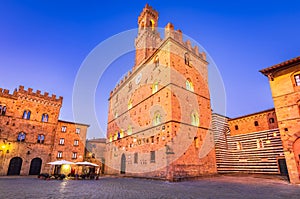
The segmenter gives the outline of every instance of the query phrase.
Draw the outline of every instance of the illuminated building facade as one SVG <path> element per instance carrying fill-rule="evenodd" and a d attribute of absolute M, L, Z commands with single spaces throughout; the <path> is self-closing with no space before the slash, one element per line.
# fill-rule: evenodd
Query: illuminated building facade
<path fill-rule="evenodd" d="M 0 175 L 35 175 L 44 172 L 50 172 L 50 166 L 46 163 L 60 159 L 72 161 L 82 161 L 84 156 L 85 142 L 88 125 L 77 124 L 70 122 L 62 121 L 58 119 L 63 98 L 61 97 L 58 98 L 54 95 L 50 96 L 46 91 L 43 95 L 38 89 L 35 93 L 30 87 L 27 91 L 22 85 L 11 94 L 7 89 L 0 89 L 0 167 Z M 64 126 L 64 132 L 61 131 Z"/>
<path fill-rule="evenodd" d="M 164 38 L 161 38 L 157 29 L 158 19 L 158 12 L 147 4 L 138 18 L 138 34 L 135 41 L 136 53 L 134 67 L 110 94 L 109 103 L 107 138 L 108 138 L 106 160 L 106 173 L 111 174 L 147 177 L 172 180 L 188 177 L 194 177 L 216 173 L 215 151 L 213 144 L 213 134 L 211 128 L 211 111 L 208 81 L 206 56 L 204 52 L 200 52 L 197 46 L 192 47 L 190 41 L 183 42 L 181 30 L 174 30 L 174 26 L 170 23 L 166 24 Z"/>
<path fill-rule="evenodd" d="M 295 58 L 291 59 L 259 71 L 269 78 L 269 81 L 271 89 L 276 113 L 277 117 L 280 134 L 283 144 L 284 155 L 285 157 L 290 180 L 293 184 L 294 183 L 300 184 L 300 57 Z"/>

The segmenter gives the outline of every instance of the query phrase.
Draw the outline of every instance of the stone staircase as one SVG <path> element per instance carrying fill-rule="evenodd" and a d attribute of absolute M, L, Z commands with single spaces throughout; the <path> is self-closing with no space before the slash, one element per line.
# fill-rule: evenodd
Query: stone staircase
<path fill-rule="evenodd" d="M 237 172 L 246 173 L 273 174 L 279 174 L 279 170 L 277 162 L 278 157 L 283 155 L 282 140 L 281 142 L 279 131 L 278 129 L 274 129 L 265 131 L 255 132 L 233 136 L 230 136 L 230 131 L 228 127 L 227 119 L 223 116 L 217 115 L 213 115 L 213 121 L 212 125 L 214 133 L 214 138 L 216 150 L 216 154 L 217 168 L 219 173 L 239 173 Z M 261 140 L 263 146 L 258 146 L 258 140 Z M 240 142 L 242 147 L 238 150 L 237 143 Z"/>

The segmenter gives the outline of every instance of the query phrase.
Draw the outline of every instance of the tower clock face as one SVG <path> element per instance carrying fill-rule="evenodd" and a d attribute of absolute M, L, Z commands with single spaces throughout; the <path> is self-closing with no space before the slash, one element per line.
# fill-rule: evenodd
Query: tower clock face
<path fill-rule="evenodd" d="M 142 77 L 142 73 L 139 73 L 135 79 L 135 83 L 138 84 L 140 83 Z"/>

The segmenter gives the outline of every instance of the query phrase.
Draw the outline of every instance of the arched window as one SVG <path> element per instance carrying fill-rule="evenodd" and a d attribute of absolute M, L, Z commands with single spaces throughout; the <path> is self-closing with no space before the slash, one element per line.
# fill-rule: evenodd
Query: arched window
<path fill-rule="evenodd" d="M 132 100 L 130 99 L 128 103 L 128 109 L 129 111 L 132 107 Z"/>
<path fill-rule="evenodd" d="M 235 125 L 235 130 L 238 130 L 239 129 L 238 125 Z"/>
<path fill-rule="evenodd" d="M 154 82 L 156 83 L 153 83 L 152 88 L 152 94 L 156 93 L 158 90 L 158 82 Z"/>
<path fill-rule="evenodd" d="M 188 78 L 186 81 L 186 89 L 193 92 L 194 90 L 193 84 L 192 83 L 190 79 Z"/>
<path fill-rule="evenodd" d="M 133 126 L 129 125 L 127 130 L 127 134 L 130 135 L 132 134 L 132 127 Z"/>
<path fill-rule="evenodd" d="M 199 138 L 198 137 L 194 137 L 194 144 L 196 148 L 199 148 Z"/>
<path fill-rule="evenodd" d="M 43 115 L 42 113 L 42 120 L 40 121 L 44 122 L 48 122 L 48 114 L 44 113 Z"/>
<path fill-rule="evenodd" d="M 132 90 L 132 82 L 129 82 L 128 87 L 128 92 Z"/>
<path fill-rule="evenodd" d="M 150 22 L 150 27 L 153 32 L 155 28 L 155 23 L 153 19 L 151 19 Z"/>
<path fill-rule="evenodd" d="M 5 115 L 6 111 L 6 106 L 2 105 L 0 105 L 0 115 Z"/>
<path fill-rule="evenodd" d="M 189 66 L 190 64 L 190 57 L 188 53 L 185 53 L 184 56 L 185 64 Z"/>
<path fill-rule="evenodd" d="M 259 126 L 259 125 L 258 121 L 255 121 L 254 124 L 254 126 Z"/>
<path fill-rule="evenodd" d="M 260 148 L 264 148 L 263 143 L 264 142 L 260 139 L 258 139 L 257 142 L 257 148 L 259 149 Z"/>
<path fill-rule="evenodd" d="M 269 121 L 269 123 L 274 123 L 275 122 L 274 118 L 270 118 Z"/>
<path fill-rule="evenodd" d="M 120 130 L 118 133 L 118 139 L 125 137 L 124 136 L 124 131 L 125 130 L 121 129 Z"/>
<path fill-rule="evenodd" d="M 159 66 L 159 59 L 157 55 L 154 60 L 155 67 Z"/>
<path fill-rule="evenodd" d="M 118 138 L 118 133 L 117 131 L 114 135 L 114 140 L 117 140 Z"/>
<path fill-rule="evenodd" d="M 23 113 L 23 119 L 25 119 L 29 120 L 30 118 L 31 112 L 29 110 L 25 110 Z"/>
<path fill-rule="evenodd" d="M 2 113 L 0 114 L 5 115 L 6 111 L 6 106 L 3 106 L 2 109 Z"/>
<path fill-rule="evenodd" d="M 154 115 L 153 121 L 153 125 L 155 126 L 161 124 L 161 116 L 159 112 L 156 112 Z"/>
<path fill-rule="evenodd" d="M 199 126 L 199 116 L 197 112 L 193 112 L 191 115 L 191 124 L 194 126 Z"/>
<path fill-rule="evenodd" d="M 44 138 L 45 138 L 43 134 L 39 134 L 38 137 L 37 143 L 39 143 L 43 144 L 44 142 Z"/>
<path fill-rule="evenodd" d="M 25 141 L 26 135 L 24 132 L 21 132 L 18 134 L 17 141 L 22 142 L 24 142 Z"/>
<path fill-rule="evenodd" d="M 143 30 L 145 28 L 145 24 L 143 20 L 141 23 L 141 30 Z"/>
<path fill-rule="evenodd" d="M 237 144 L 237 150 L 242 150 L 242 144 L 239 140 L 236 144 Z"/>
<path fill-rule="evenodd" d="M 295 84 L 296 86 L 300 86 L 300 74 L 296 74 L 295 76 L 294 74 Z"/>

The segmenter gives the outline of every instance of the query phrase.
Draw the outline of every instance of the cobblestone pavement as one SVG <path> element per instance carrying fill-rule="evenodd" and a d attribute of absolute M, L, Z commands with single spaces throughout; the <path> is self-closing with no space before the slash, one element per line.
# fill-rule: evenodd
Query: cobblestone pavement
<path fill-rule="evenodd" d="M 0 177 L 0 198 L 71 198 L 99 198 L 103 199 L 108 198 L 112 199 L 117 198 L 167 198 L 209 198 L 213 199 L 220 198 L 240 198 L 244 199 L 253 198 L 269 198 L 276 199 L 281 198 L 296 199 L 300 198 L 300 185 L 292 185 L 282 180 L 276 179 L 265 179 L 252 177 L 220 176 L 212 178 L 206 178 L 198 180 L 172 183 L 163 181 L 142 179 L 126 178 L 119 178 L 103 177 L 98 180 L 41 180 L 36 178 L 22 177 Z"/>

